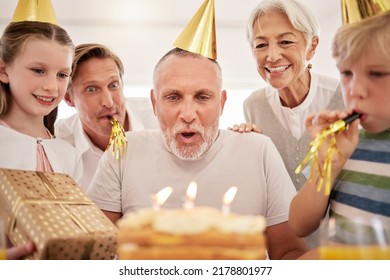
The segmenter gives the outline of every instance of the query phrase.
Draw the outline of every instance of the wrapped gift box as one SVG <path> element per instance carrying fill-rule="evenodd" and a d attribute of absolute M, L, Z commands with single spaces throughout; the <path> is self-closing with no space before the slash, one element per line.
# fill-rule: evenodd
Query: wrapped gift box
<path fill-rule="evenodd" d="M 115 256 L 117 228 L 85 194 L 78 186 L 71 177 L 65 174 L 6 169 L 0 169 L 0 218 L 5 222 L 7 234 L 12 244 L 17 245 L 23 244 L 29 240 L 33 241 L 38 251 L 32 255 L 31 259 L 58 259 L 62 260 L 77 259 L 113 259 Z"/>

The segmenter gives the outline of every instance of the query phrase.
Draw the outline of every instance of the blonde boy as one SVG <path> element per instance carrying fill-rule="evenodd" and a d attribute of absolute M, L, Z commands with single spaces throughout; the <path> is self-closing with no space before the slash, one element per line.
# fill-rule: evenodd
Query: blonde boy
<path fill-rule="evenodd" d="M 329 198 L 321 192 L 317 192 L 316 187 L 317 179 L 307 183 L 294 198 L 291 205 L 289 221 L 292 228 L 300 236 L 305 236 L 317 229 L 329 206 L 329 215 L 344 223 L 360 224 L 364 231 L 363 235 L 353 231 L 353 227 L 339 228 L 337 234 L 338 242 L 352 244 L 359 238 L 359 242 L 372 243 L 379 233 L 388 245 L 390 241 L 390 108 L 390 32 L 390 12 L 366 19 L 358 23 L 341 27 L 335 35 L 333 43 L 333 56 L 336 60 L 340 75 L 344 101 L 346 105 L 346 111 L 325 111 L 319 114 L 317 126 L 313 124 L 314 116 L 310 116 L 306 122 L 307 129 L 314 135 L 332 122 L 345 117 L 353 111 L 363 114 L 361 118 L 349 125 L 348 129 L 337 135 L 338 154 L 334 159 L 332 169 L 332 181 L 333 189 Z M 359 131 L 358 126 L 359 122 L 363 129 Z M 314 179 L 319 178 L 314 174 Z"/>

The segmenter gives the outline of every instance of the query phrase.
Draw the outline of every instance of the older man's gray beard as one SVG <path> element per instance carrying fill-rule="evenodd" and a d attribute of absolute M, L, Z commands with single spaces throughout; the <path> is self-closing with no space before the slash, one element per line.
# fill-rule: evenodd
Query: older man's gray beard
<path fill-rule="evenodd" d="M 168 146 L 172 152 L 179 158 L 183 160 L 195 160 L 201 157 L 205 153 L 209 150 L 214 141 L 216 137 L 217 129 L 213 126 L 206 130 L 202 126 L 195 124 L 191 125 L 177 125 L 171 129 L 166 129 L 164 133 L 165 138 Z M 176 140 L 176 135 L 184 130 L 189 130 L 198 132 L 203 140 L 200 144 L 196 146 L 189 144 L 188 145 L 184 144 L 180 147 Z"/>

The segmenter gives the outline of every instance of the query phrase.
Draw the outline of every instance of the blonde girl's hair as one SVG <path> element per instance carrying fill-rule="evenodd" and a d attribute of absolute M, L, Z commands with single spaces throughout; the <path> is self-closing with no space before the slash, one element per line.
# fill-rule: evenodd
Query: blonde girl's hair
<path fill-rule="evenodd" d="M 6 27 L 0 40 L 0 57 L 3 61 L 5 65 L 10 65 L 20 53 L 25 44 L 28 39 L 35 38 L 45 40 L 53 40 L 61 45 L 69 46 L 74 51 L 74 45 L 69 35 L 64 29 L 57 25 L 49 23 L 30 21 L 23 21 L 21 22 L 12 22 Z M 12 96 L 9 84 L 0 83 L 0 118 L 8 113 L 12 105 Z M 44 124 L 53 135 L 54 133 L 54 123 L 57 117 L 58 107 L 57 107 L 44 118 Z"/>

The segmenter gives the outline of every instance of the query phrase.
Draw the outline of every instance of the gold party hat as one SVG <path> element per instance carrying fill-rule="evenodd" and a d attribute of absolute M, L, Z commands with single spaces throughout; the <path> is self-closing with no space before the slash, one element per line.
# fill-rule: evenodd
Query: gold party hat
<path fill-rule="evenodd" d="M 205 1 L 193 17 L 179 36 L 174 43 L 174 46 L 179 48 L 190 52 L 199 54 L 206 57 L 213 59 L 217 59 L 216 42 L 215 15 L 214 0 L 205 0 Z"/>
<path fill-rule="evenodd" d="M 50 0 L 19 0 L 12 19 L 11 22 L 30 21 L 46 22 L 58 25 L 58 22 L 52 5 Z"/>
<path fill-rule="evenodd" d="M 390 0 L 341 0 L 342 4 L 342 20 L 343 24 L 348 24 L 357 22 L 365 18 L 381 13 L 390 9 Z"/>

